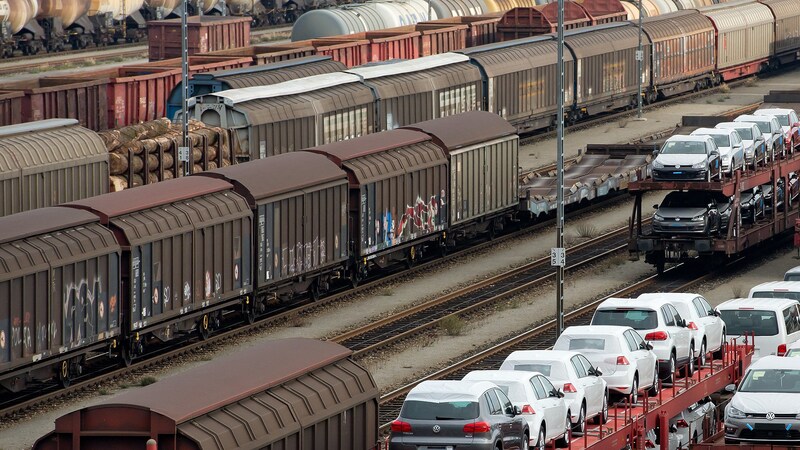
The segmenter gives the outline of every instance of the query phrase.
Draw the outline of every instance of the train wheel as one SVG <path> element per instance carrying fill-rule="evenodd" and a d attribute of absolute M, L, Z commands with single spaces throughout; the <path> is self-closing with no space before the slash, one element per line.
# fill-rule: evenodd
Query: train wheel
<path fill-rule="evenodd" d="M 209 324 L 209 317 L 206 313 L 198 323 L 198 330 L 200 338 L 204 340 L 208 339 L 210 333 Z"/>
<path fill-rule="evenodd" d="M 418 257 L 415 246 L 411 246 L 407 252 L 406 257 L 406 267 L 409 269 L 413 267 L 416 263 L 418 259 Z"/>
<path fill-rule="evenodd" d="M 250 298 L 246 297 L 245 301 L 242 306 L 243 310 L 243 313 L 248 324 L 253 324 L 256 318 L 255 305 L 251 303 Z"/>
<path fill-rule="evenodd" d="M 124 367 L 129 367 L 132 365 L 133 357 L 130 346 L 127 342 L 122 344 L 120 353 L 121 365 Z"/>
<path fill-rule="evenodd" d="M 69 365 L 69 360 L 65 360 L 60 363 L 59 378 L 59 382 L 61 386 L 65 388 L 70 386 L 71 382 L 71 375 Z"/>
<path fill-rule="evenodd" d="M 318 279 L 314 281 L 310 285 L 309 289 L 309 293 L 313 301 L 315 301 L 315 302 L 319 300 L 321 296 L 321 294 L 319 286 L 319 281 Z"/>

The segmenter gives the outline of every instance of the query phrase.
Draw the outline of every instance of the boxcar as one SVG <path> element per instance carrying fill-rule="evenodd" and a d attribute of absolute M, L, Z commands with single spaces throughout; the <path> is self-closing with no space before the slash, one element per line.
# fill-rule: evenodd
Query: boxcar
<path fill-rule="evenodd" d="M 157 448 L 183 450 L 227 450 L 260 448 L 278 450 L 324 449 L 335 450 L 376 448 L 378 437 L 378 411 L 379 391 L 368 371 L 350 359 L 351 351 L 337 344 L 302 338 L 267 341 L 206 363 L 143 388 L 129 391 L 106 402 L 74 411 L 56 419 L 54 430 L 38 440 L 33 448 L 37 450 L 64 449 L 64 448 L 134 450 L 144 449 L 148 438 L 156 439 Z"/>
<path fill-rule="evenodd" d="M 267 300 L 277 295 L 284 298 L 309 289 L 314 298 L 327 291 L 332 279 L 344 276 L 348 257 L 348 221 L 347 212 L 348 190 L 346 173 L 324 156 L 306 152 L 294 152 L 244 164 L 237 165 L 202 173 L 202 176 L 221 178 L 233 184 L 235 191 L 247 199 L 254 216 L 254 288 L 258 293 L 255 308 L 250 314 L 257 314 L 264 311 Z"/>
<path fill-rule="evenodd" d="M 693 90 L 708 87 L 713 81 L 713 72 L 715 68 L 714 27 L 709 19 L 695 10 L 685 10 L 662 16 L 643 18 L 642 29 L 652 44 L 651 76 L 649 80 L 648 93 L 649 100 L 654 100 L 658 96 L 663 98 Z"/>
<path fill-rule="evenodd" d="M 716 30 L 716 49 L 717 53 L 716 62 L 719 81 L 733 79 L 757 73 L 766 67 L 773 50 L 775 37 L 774 22 L 774 17 L 769 7 L 763 4 L 746 0 L 741 0 L 702 8 L 699 11 L 712 21 Z"/>
<path fill-rule="evenodd" d="M 24 92 L 18 91 L 6 91 L 0 90 L 0 126 L 16 124 L 22 122 L 22 102 L 25 96 Z"/>
<path fill-rule="evenodd" d="M 0 127 L 0 216 L 104 194 L 109 190 L 108 152 L 100 137 L 94 132 L 79 125 L 76 119 L 50 119 L 34 122 Z"/>
<path fill-rule="evenodd" d="M 592 115 L 634 104 L 638 95 L 638 79 L 639 75 L 635 55 L 638 45 L 638 28 L 628 23 L 611 23 L 589 28 L 576 29 L 565 33 L 565 42 L 575 61 L 573 82 L 575 95 L 573 108 L 571 112 L 573 118 L 580 118 L 588 115 Z M 649 79 L 650 61 L 650 43 L 643 37 L 644 60 L 641 77 L 645 80 Z"/>
<path fill-rule="evenodd" d="M 107 109 L 108 98 L 107 93 L 108 78 L 93 80 L 79 80 L 66 77 L 50 77 L 12 82 L 3 82 L 2 91 L 20 91 L 24 93 L 21 105 L 21 114 L 22 122 L 36 121 L 55 118 L 73 118 L 78 120 L 81 125 L 96 131 L 104 130 L 108 128 Z"/>
<path fill-rule="evenodd" d="M 328 56 L 311 56 L 285 61 L 237 69 L 196 74 L 189 80 L 189 97 L 203 96 L 211 93 L 254 86 L 263 86 L 276 84 L 284 81 L 316 75 L 341 71 L 347 68 L 341 63 L 333 60 Z M 167 117 L 173 118 L 177 112 L 181 110 L 182 88 L 182 82 L 180 82 L 170 92 L 167 105 Z"/>
<path fill-rule="evenodd" d="M 412 264 L 433 241 L 441 245 L 442 232 L 446 229 L 447 188 L 448 161 L 444 151 L 433 142 L 429 135 L 416 131 L 400 129 L 312 148 L 306 150 L 325 155 L 348 173 L 350 187 L 349 208 L 354 259 L 356 264 L 353 281 L 358 282 L 373 267 L 381 268 L 399 260 Z"/>
<path fill-rule="evenodd" d="M 293 80 L 265 87 L 259 86 L 225 91 L 200 97 L 189 114 L 208 124 L 229 129 L 245 154 L 249 154 L 251 159 L 257 159 L 336 141 L 358 137 L 374 131 L 374 119 L 373 96 L 371 90 L 361 82 L 359 76 L 343 73 L 331 73 Z"/>
<path fill-rule="evenodd" d="M 122 357 L 129 358 L 142 351 L 147 338 L 151 336 L 168 341 L 177 334 L 197 329 L 202 336 L 218 324 L 221 309 L 235 304 L 252 290 L 251 271 L 251 240 L 252 224 L 250 208 L 242 197 L 232 192 L 229 182 L 201 177 L 188 177 L 108 194 L 67 204 L 71 207 L 90 211 L 101 218 L 101 223 L 116 231 L 123 249 L 122 278 L 127 281 L 124 301 L 127 335 L 140 339 L 124 343 Z"/>
<path fill-rule="evenodd" d="M 481 75 L 477 68 L 469 64 L 469 57 L 451 52 L 412 60 L 351 69 L 347 71 L 358 76 L 375 92 L 376 108 L 376 119 L 378 131 L 388 130 L 423 121 L 479 109 L 481 101 Z"/>
<path fill-rule="evenodd" d="M 445 214 L 449 212 L 448 222 L 447 245 L 454 245 L 457 238 L 480 232 L 487 232 L 491 235 L 500 230 L 505 222 L 504 218 L 519 208 L 518 193 L 519 180 L 518 169 L 518 155 L 519 139 L 513 126 L 495 114 L 476 111 L 442 119 L 419 123 L 406 127 L 427 133 L 443 148 L 447 150 L 450 161 L 448 203 L 440 213 Z"/>
<path fill-rule="evenodd" d="M 549 127 L 555 123 L 555 112 L 557 99 L 556 86 L 557 45 L 551 36 L 542 36 L 471 48 L 463 51 L 481 70 L 484 80 L 485 103 L 482 109 L 499 115 L 507 120 L 521 132 Z M 564 53 L 565 66 L 565 103 L 568 105 L 573 103 L 574 79 L 573 59 L 569 52 Z"/>
<path fill-rule="evenodd" d="M 775 18 L 775 29 L 774 48 L 772 56 L 778 63 L 783 64 L 790 63 L 798 59 L 798 50 L 800 50 L 800 20 L 800 0 L 760 0 L 760 2 L 769 7 Z"/>
<path fill-rule="evenodd" d="M 89 212 L 60 207 L 53 207 L 20 213 L 0 219 L 0 328 L 0 386 L 11 391 L 23 390 L 31 381 L 50 379 L 57 375 L 67 385 L 88 351 L 108 351 L 111 341 L 120 334 L 119 268 L 120 262 L 120 248 L 111 231 L 100 225 L 98 218 Z"/>

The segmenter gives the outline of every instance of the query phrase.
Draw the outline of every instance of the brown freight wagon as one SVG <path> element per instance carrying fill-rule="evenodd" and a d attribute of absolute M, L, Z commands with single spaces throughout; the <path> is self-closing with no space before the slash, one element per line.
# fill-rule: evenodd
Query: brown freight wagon
<path fill-rule="evenodd" d="M 772 56 L 782 64 L 787 64 L 797 60 L 800 47 L 800 16 L 800 0 L 758 0 L 763 4 L 770 8 L 775 18 L 775 29 L 774 50 Z"/>
<path fill-rule="evenodd" d="M 519 184 L 518 163 L 519 139 L 513 126 L 497 115 L 489 112 L 475 111 L 467 113 L 415 124 L 405 127 L 427 133 L 443 148 L 447 150 L 450 161 L 449 183 L 448 228 L 447 245 L 454 245 L 457 238 L 486 232 L 491 236 L 502 229 L 505 217 L 511 215 L 519 208 L 518 191 Z"/>
<path fill-rule="evenodd" d="M 1 216 L 86 198 L 107 193 L 109 189 L 109 159 L 104 143 L 95 132 L 82 127 L 73 119 L 50 119 L 0 127 L 0 212 Z"/>
<path fill-rule="evenodd" d="M 452 53 L 422 57 L 414 60 L 356 68 L 346 71 L 360 77 L 375 93 L 377 110 L 376 117 L 378 131 L 389 130 L 418 122 L 480 109 L 482 96 L 482 81 L 479 69 L 470 63 L 468 56 Z"/>
<path fill-rule="evenodd" d="M 541 36 L 471 48 L 461 52 L 470 57 L 473 63 L 479 66 L 487 81 L 486 85 L 488 90 L 484 96 L 486 104 L 480 109 L 498 114 L 522 132 L 549 127 L 555 124 L 556 96 L 556 84 L 557 44 L 551 36 Z M 573 103 L 574 87 L 574 64 L 570 52 L 564 52 L 565 68 L 564 100 L 567 105 Z"/>
<path fill-rule="evenodd" d="M 410 25 L 388 29 L 388 31 L 420 32 L 418 56 L 427 56 L 459 50 L 467 47 L 467 43 L 468 25 L 460 24 L 439 23 L 436 21 L 429 22 L 421 22 L 414 25 Z"/>
<path fill-rule="evenodd" d="M 196 330 L 203 336 L 217 326 L 222 308 L 238 308 L 251 290 L 251 250 L 252 216 L 246 200 L 231 191 L 230 183 L 203 177 L 185 177 L 69 203 L 64 206 L 90 211 L 101 218 L 101 223 L 116 230 L 124 251 L 122 276 L 127 282 L 122 305 L 126 316 L 126 336 L 131 336 L 131 341 L 124 342 L 120 350 L 125 360 L 135 356 L 152 336 L 164 341 L 183 333 Z"/>
<path fill-rule="evenodd" d="M 506 41 L 557 32 L 557 3 L 550 3 L 545 5 L 534 7 L 518 7 L 506 12 L 502 17 L 497 26 L 498 41 Z M 567 0 L 564 4 L 564 30 L 590 26 L 591 19 L 583 8 L 573 1 Z"/>
<path fill-rule="evenodd" d="M 344 277 L 348 258 L 348 221 L 347 212 L 348 190 L 346 173 L 324 156 L 306 152 L 294 152 L 202 173 L 203 176 L 225 179 L 234 186 L 234 190 L 247 200 L 258 225 L 255 229 L 254 252 L 256 264 L 254 289 L 258 292 L 255 313 L 263 312 L 266 306 L 264 301 L 278 296 L 287 300 L 297 293 L 308 291 L 316 298 L 328 291 L 332 279 Z"/>
<path fill-rule="evenodd" d="M 16 124 L 22 122 L 22 101 L 25 94 L 20 91 L 6 91 L 0 90 L 0 126 Z"/>
<path fill-rule="evenodd" d="M 234 143 L 238 142 L 243 153 L 253 160 L 337 141 L 353 138 L 374 132 L 375 126 L 374 99 L 370 88 L 364 85 L 358 76 L 345 73 L 333 73 L 314 76 L 262 87 L 258 86 L 215 93 L 198 98 L 188 114 L 212 126 L 219 126 L 230 130 Z"/>
<path fill-rule="evenodd" d="M 429 23 L 433 23 L 457 25 L 467 25 L 466 47 L 471 47 L 493 43 L 497 41 L 496 35 L 498 23 L 502 16 L 498 13 L 486 15 L 464 16 L 445 18 L 429 21 Z"/>
<path fill-rule="evenodd" d="M 100 224 L 96 215 L 62 206 L 35 210 L 0 218 L 0 327 L 0 386 L 11 391 L 20 391 L 33 382 L 57 377 L 67 386 L 88 351 L 107 352 L 119 335 L 121 326 L 119 282 L 120 248 L 112 232 Z"/>
<path fill-rule="evenodd" d="M 638 46 L 638 28 L 627 22 L 619 22 L 572 30 L 565 32 L 565 42 L 575 61 L 573 68 L 581 76 L 573 76 L 575 99 L 570 115 L 575 119 L 635 104 L 637 100 L 639 73 L 635 57 Z M 644 81 L 650 77 L 650 42 L 643 38 L 643 54 L 642 75 Z"/>
<path fill-rule="evenodd" d="M 27 122 L 55 118 L 68 118 L 77 119 L 82 126 L 97 131 L 106 129 L 108 125 L 107 112 L 106 106 L 108 102 L 107 93 L 107 87 L 109 80 L 105 78 L 92 80 L 77 80 L 66 77 L 53 77 L 14 82 L 3 83 L 2 89 L 6 91 L 18 91 L 24 94 L 21 106 L 21 122 Z"/>
<path fill-rule="evenodd" d="M 614 22 L 623 22 L 628 20 L 627 11 L 620 0 L 584 0 L 578 3 L 586 12 L 591 21 L 590 25 L 596 25 Z"/>
<path fill-rule="evenodd" d="M 251 18 L 245 17 L 203 15 L 189 17 L 187 21 L 187 42 L 189 55 L 224 49 L 239 47 L 245 47 L 250 45 L 250 30 Z M 147 21 L 148 45 L 149 60 L 154 61 L 173 58 L 180 58 L 182 54 L 182 40 L 181 19 L 168 19 L 170 20 Z"/>
<path fill-rule="evenodd" d="M 324 154 L 347 172 L 350 185 L 350 203 L 351 238 L 356 266 L 353 282 L 358 282 L 374 267 L 383 268 L 399 260 L 412 265 L 428 247 L 443 245 L 442 238 L 447 225 L 448 160 L 444 150 L 437 146 L 427 134 L 410 130 L 398 129 L 308 149 L 308 151 Z"/>
<path fill-rule="evenodd" d="M 295 45 L 289 43 L 280 45 L 259 45 L 224 49 L 203 53 L 202 56 L 217 56 L 240 57 L 247 57 L 252 58 L 252 65 L 258 65 L 267 64 L 304 57 L 309 57 L 315 54 L 315 48 L 307 44 Z"/>
<path fill-rule="evenodd" d="M 366 59 L 357 65 L 394 59 L 416 59 L 419 55 L 419 47 L 420 33 L 415 31 L 387 29 L 387 30 L 368 31 L 338 36 L 333 36 L 319 39 L 320 42 L 329 41 L 335 43 L 339 43 L 349 41 L 368 41 Z"/>
<path fill-rule="evenodd" d="M 652 44 L 652 50 L 654 59 L 647 96 L 649 100 L 654 100 L 656 96 L 667 97 L 698 88 L 705 88 L 713 82 L 715 65 L 714 28 L 710 20 L 695 10 L 684 10 L 661 16 L 643 18 L 642 28 Z"/>
<path fill-rule="evenodd" d="M 368 371 L 350 359 L 351 351 L 337 344 L 302 338 L 267 341 L 219 358 L 142 388 L 129 391 L 106 402 L 74 411 L 55 420 L 55 430 L 36 441 L 35 450 L 67 449 L 78 450 L 142 450 L 148 439 L 155 439 L 158 449 L 189 450 L 281 449 L 286 450 L 319 449 L 336 450 L 375 449 L 377 444 L 379 390 Z"/>

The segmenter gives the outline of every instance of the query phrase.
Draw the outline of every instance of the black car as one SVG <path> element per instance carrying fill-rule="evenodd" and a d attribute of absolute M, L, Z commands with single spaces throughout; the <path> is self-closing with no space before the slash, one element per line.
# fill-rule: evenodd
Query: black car
<path fill-rule="evenodd" d="M 760 187 L 756 187 L 748 191 L 742 193 L 740 199 L 740 207 L 742 222 L 749 223 L 755 223 L 759 218 L 763 218 L 765 214 L 765 203 L 761 188 Z"/>
<path fill-rule="evenodd" d="M 657 233 L 670 235 L 681 234 L 709 235 L 727 230 L 731 212 L 731 198 L 717 192 L 699 191 L 676 191 L 668 194 L 660 205 L 653 205 L 657 210 L 653 217 L 653 230 Z"/>

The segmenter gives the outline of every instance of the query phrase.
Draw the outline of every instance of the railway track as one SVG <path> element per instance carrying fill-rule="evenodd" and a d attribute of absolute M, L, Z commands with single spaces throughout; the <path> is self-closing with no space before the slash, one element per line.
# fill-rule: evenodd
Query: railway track
<path fill-rule="evenodd" d="M 525 332 L 483 350 L 458 362 L 381 396 L 379 424 L 382 433 L 387 433 L 391 421 L 397 418 L 405 396 L 413 387 L 425 380 L 442 379 L 460 379 L 467 373 L 474 370 L 496 370 L 511 352 L 521 350 L 548 349 L 554 344 L 557 337 L 555 318 L 550 318 L 545 322 Z M 718 275 L 711 267 L 685 263 L 668 269 L 661 275 L 650 276 L 616 292 L 590 302 L 574 310 L 565 313 L 565 326 L 588 325 L 595 309 L 602 301 L 612 297 L 633 297 L 650 292 L 672 292 L 693 291 L 697 285 Z M 747 260 L 745 255 L 728 262 L 724 269 L 729 272 L 741 267 Z M 771 251 L 786 243 L 787 239 L 776 239 L 767 251 Z"/>
<path fill-rule="evenodd" d="M 175 348 L 168 347 L 157 353 L 150 355 L 147 359 L 137 360 L 129 367 L 102 367 L 97 370 L 75 379 L 69 387 L 63 388 L 54 385 L 40 386 L 30 392 L 26 391 L 23 396 L 9 399 L 0 399 L 0 420 L 4 422 L 17 420 L 25 415 L 27 411 L 45 409 L 53 401 L 74 397 L 120 379 L 130 380 L 142 376 L 151 368 L 160 367 L 173 361 L 211 349 L 247 335 L 257 333 L 269 327 L 283 326 L 295 318 L 343 300 L 353 295 L 364 293 L 405 277 L 435 269 L 455 259 L 477 253 L 496 245 L 551 226 L 555 223 L 555 219 L 548 219 L 534 225 L 499 236 L 493 240 L 475 244 L 436 259 L 425 259 L 410 269 L 397 271 L 378 278 L 365 280 L 355 288 L 343 289 L 315 302 L 309 299 L 304 299 L 294 304 L 286 306 L 261 319 L 252 325 L 223 330 L 210 336 L 207 340 L 190 342 L 178 341 L 181 347 Z M 568 214 L 568 217 L 617 204 L 628 197 L 619 195 L 609 198 Z"/>

